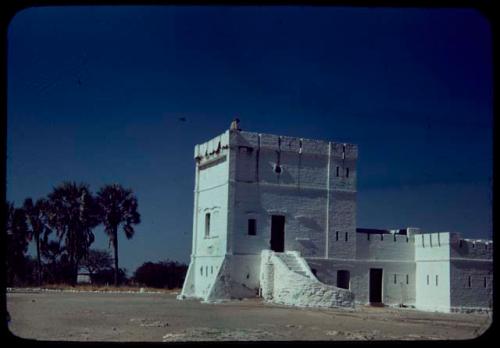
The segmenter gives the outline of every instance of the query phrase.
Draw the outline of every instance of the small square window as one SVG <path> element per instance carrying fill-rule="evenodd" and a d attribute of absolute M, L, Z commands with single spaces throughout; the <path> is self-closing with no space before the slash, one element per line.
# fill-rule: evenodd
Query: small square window
<path fill-rule="evenodd" d="M 247 229 L 248 235 L 256 235 L 256 219 L 248 219 L 248 231 Z"/>

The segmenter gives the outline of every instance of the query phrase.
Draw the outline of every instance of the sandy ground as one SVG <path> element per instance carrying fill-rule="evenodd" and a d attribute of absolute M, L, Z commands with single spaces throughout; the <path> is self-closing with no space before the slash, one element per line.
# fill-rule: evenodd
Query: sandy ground
<path fill-rule="evenodd" d="M 10 330 L 16 336 L 41 340 L 80 341 L 149 341 L 166 342 L 170 341 L 257 340 L 377 340 L 468 339 L 477 337 L 489 327 L 492 314 L 450 314 L 422 312 L 409 309 L 397 309 L 360 306 L 353 310 L 327 309 L 301 309 L 267 304 L 258 299 L 251 299 L 215 304 L 205 304 L 195 300 L 176 301 L 175 293 L 156 294 L 142 293 L 44 292 L 29 292 L 16 291 L 7 294 L 7 307 L 11 317 Z"/>

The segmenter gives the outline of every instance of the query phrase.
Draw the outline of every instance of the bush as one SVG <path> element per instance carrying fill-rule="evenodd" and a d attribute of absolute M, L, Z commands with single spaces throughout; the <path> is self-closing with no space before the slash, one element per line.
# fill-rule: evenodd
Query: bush
<path fill-rule="evenodd" d="M 91 275 L 91 281 L 93 285 L 107 285 L 114 284 L 114 270 L 110 268 L 111 269 L 102 269 L 98 271 Z M 126 284 L 128 279 L 127 278 L 125 269 L 119 267 L 118 276 L 118 281 L 119 285 Z"/>
<path fill-rule="evenodd" d="M 147 262 L 141 265 L 135 272 L 133 278 L 135 282 L 148 287 L 165 288 L 171 289 L 182 287 L 187 270 L 187 265 L 173 261 L 167 261 L 169 260 L 155 263 L 151 262 Z"/>

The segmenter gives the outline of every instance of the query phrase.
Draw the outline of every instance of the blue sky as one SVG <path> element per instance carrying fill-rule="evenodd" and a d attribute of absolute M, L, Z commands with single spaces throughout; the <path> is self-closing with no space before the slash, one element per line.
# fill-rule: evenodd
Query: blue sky
<path fill-rule="evenodd" d="M 492 72 L 490 24 L 476 11 L 464 9 L 399 9 L 304 7 L 195 7 L 158 6 L 154 7 L 45 7 L 26 9 L 13 17 L 8 34 L 7 198 L 19 205 L 26 197 L 41 198 L 63 180 L 86 181 L 95 193 L 103 184 L 116 182 L 133 189 L 138 197 L 142 220 L 132 241 L 120 236 L 120 263 L 131 272 L 144 261 L 170 259 L 188 262 L 191 245 L 194 173 L 193 146 L 227 130 L 232 118 L 238 114 L 243 130 L 355 143 L 359 146 L 358 177 L 358 226 L 380 228 L 418 226 L 427 231 L 456 231 L 473 238 L 491 238 L 492 118 Z M 102 229 L 97 229 L 94 247 L 108 248 Z"/>

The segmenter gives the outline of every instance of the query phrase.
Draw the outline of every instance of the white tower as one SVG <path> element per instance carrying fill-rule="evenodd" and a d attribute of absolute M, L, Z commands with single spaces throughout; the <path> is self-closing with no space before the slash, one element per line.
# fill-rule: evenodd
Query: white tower
<path fill-rule="evenodd" d="M 196 173 L 194 196 L 193 237 L 191 260 L 185 282 L 179 298 L 199 298 L 210 301 L 231 298 L 252 297 L 257 295 L 259 290 L 260 260 L 262 250 L 270 249 L 277 252 L 298 251 L 306 258 L 330 260 L 335 258 L 354 259 L 356 252 L 356 171 L 357 149 L 356 145 L 231 130 L 221 135 L 195 147 Z M 340 238 L 344 241 L 341 248 L 334 242 Z"/>

